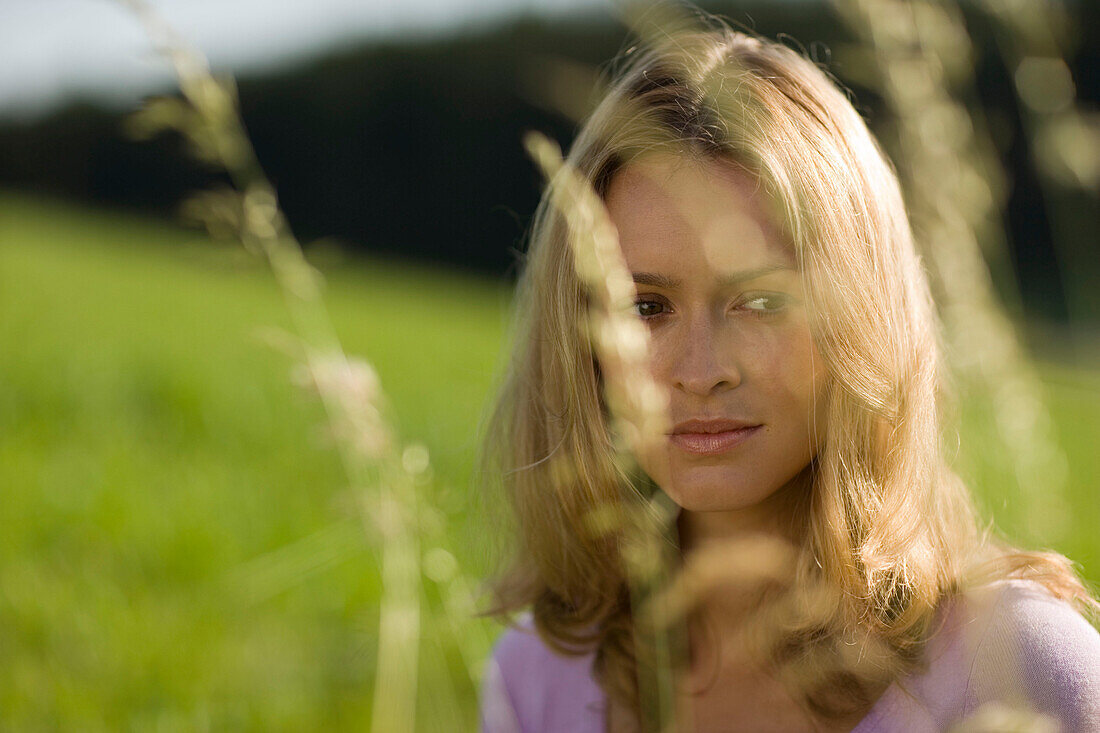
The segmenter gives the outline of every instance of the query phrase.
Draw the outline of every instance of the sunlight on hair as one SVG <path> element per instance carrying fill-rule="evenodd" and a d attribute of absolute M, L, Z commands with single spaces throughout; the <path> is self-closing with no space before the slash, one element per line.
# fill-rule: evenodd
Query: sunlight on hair
<path fill-rule="evenodd" d="M 951 3 L 856 0 L 839 3 L 868 45 L 851 56 L 864 61 L 865 80 L 880 86 L 896 115 L 900 172 L 913 213 L 912 230 L 897 175 L 848 97 L 806 56 L 668 3 L 625 5 L 622 15 L 639 41 L 624 52 L 604 100 L 585 121 L 564 165 L 556 148 L 529 136 L 527 145 L 551 181 L 533 225 L 527 268 L 519 290 L 519 336 L 510 381 L 502 392 L 492 434 L 505 445 L 499 456 L 525 548 L 497 588 L 501 614 L 531 605 L 536 629 L 548 644 L 574 654 L 595 647 L 594 674 L 614 707 L 632 708 L 651 727 L 653 697 L 644 687 L 650 639 L 631 624 L 665 631 L 674 664 L 683 664 L 682 626 L 704 623 L 695 609 L 733 588 L 744 591 L 749 617 L 742 634 L 755 662 L 778 673 L 794 696 L 817 715 L 839 720 L 868 709 L 894 680 L 915 670 L 953 600 L 994 579 L 1028 578 L 1085 611 L 1096 605 L 1063 557 L 1017 550 L 980 530 L 967 485 L 955 474 L 939 422 L 945 366 L 953 367 L 990 413 L 991 431 L 1002 440 L 996 454 L 1013 480 L 998 496 L 1021 495 L 1033 538 L 1056 542 L 1069 514 L 1058 484 L 1065 470 L 1035 376 L 996 297 L 982 248 L 996 222 L 1006 186 L 1003 171 L 987 168 L 972 119 L 949 89 L 970 79 L 972 60 L 967 31 Z M 627 277 L 592 265 L 595 250 L 615 241 L 601 204 L 618 172 L 648 156 L 703 163 L 719 160 L 755 178 L 782 237 L 795 251 L 816 345 L 826 366 L 830 398 L 822 447 L 812 465 L 792 546 L 757 537 L 683 556 L 680 568 L 666 565 L 660 584 L 639 583 L 638 562 L 626 544 L 601 544 L 591 537 L 623 526 L 615 496 L 636 488 L 638 476 L 620 465 L 637 421 L 623 420 L 620 365 L 605 365 L 607 344 L 626 343 L 619 353 L 636 354 L 635 336 L 599 322 L 628 291 Z M 709 264 L 722 271 L 722 239 L 703 233 Z M 611 446 L 595 408 L 601 389 L 610 408 Z M 942 364 L 936 305 L 947 328 L 947 357 Z M 613 596 L 617 582 L 630 587 L 628 604 Z"/>
<path fill-rule="evenodd" d="M 915 230 L 925 233 L 917 241 L 929 263 L 950 348 L 950 365 L 956 369 L 963 386 L 980 398 L 1000 446 L 963 453 L 982 463 L 1001 466 L 1007 457 L 1012 470 L 999 472 L 998 478 L 1010 481 L 1023 503 L 1019 515 L 1028 517 L 1027 533 L 1046 542 L 1058 542 L 1066 529 L 1069 511 L 1064 498 L 1066 467 L 1043 396 L 1041 384 L 996 296 L 982 250 L 982 242 L 1003 242 L 1003 233 L 989 234 L 1000 214 L 996 197 L 991 197 L 985 179 L 1001 180 L 1005 177 L 993 155 L 981 156 L 975 122 L 965 107 L 952 96 L 952 89 L 972 83 L 970 42 L 958 8 L 948 3 L 925 0 L 905 4 L 896 0 L 846 0 L 836 3 L 872 50 L 882 70 L 878 83 L 896 119 L 896 143 L 901 153 L 898 166 L 909 196 Z M 951 135 L 943 135 L 943 121 L 950 120 Z"/>

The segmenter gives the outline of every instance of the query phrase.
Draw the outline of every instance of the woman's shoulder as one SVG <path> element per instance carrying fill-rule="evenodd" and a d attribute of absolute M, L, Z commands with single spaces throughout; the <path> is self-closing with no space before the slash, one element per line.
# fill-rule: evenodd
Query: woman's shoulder
<path fill-rule="evenodd" d="M 529 617 L 524 617 L 502 634 L 486 667 L 482 684 L 481 717 L 482 730 L 488 733 L 504 733 L 540 731 L 572 731 L 583 733 L 602 731 L 604 697 L 592 674 L 593 654 L 564 655 L 551 648 L 539 637 Z"/>
<path fill-rule="evenodd" d="M 975 698 L 1028 704 L 1038 712 L 1060 718 L 1065 731 L 1100 731 L 1100 634 L 1069 603 L 1055 598 L 1041 585 L 1030 581 L 1012 580 L 994 584 L 974 603 L 986 622 L 974 652 L 974 670 L 969 681 Z"/>
<path fill-rule="evenodd" d="M 941 729 L 971 716 L 1007 710 L 1056 718 L 1065 731 L 1100 731 L 1100 635 L 1070 604 L 1057 599 L 1038 583 L 1007 579 L 972 590 L 945 603 L 938 624 L 925 652 L 926 667 L 900 684 L 891 708 L 900 712 L 917 700 Z"/>

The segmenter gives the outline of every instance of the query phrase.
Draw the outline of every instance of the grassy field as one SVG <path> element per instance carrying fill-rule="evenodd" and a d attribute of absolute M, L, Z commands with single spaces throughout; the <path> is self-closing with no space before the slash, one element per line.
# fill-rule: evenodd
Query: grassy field
<path fill-rule="evenodd" d="M 290 383 L 291 361 L 256 338 L 259 328 L 287 326 L 282 300 L 264 268 L 236 251 L 161 225 L 7 197 L 0 199 L 0 551 L 0 726 L 15 729 L 362 729 L 369 710 L 379 591 L 375 559 L 364 540 L 354 498 L 326 441 L 320 406 Z M 402 434 L 426 443 L 441 481 L 436 503 L 453 516 L 452 547 L 474 575 L 484 570 L 483 541 L 462 522 L 479 502 L 469 477 L 479 420 L 498 362 L 509 292 L 493 283 L 386 264 L 353 263 L 331 274 L 326 301 L 348 352 L 370 356 L 392 401 Z M 427 673 L 442 664 L 429 644 L 423 662 Z M 472 721 L 473 689 L 458 690 Z"/>
<path fill-rule="evenodd" d="M 0 727 L 16 730 L 364 729 L 369 713 L 379 587 L 375 558 L 361 531 L 354 499 L 324 438 L 321 409 L 290 383 L 290 361 L 255 338 L 258 328 L 287 326 L 283 303 L 265 269 L 233 249 L 160 224 L 7 195 L 0 196 L 0 709 Z M 427 444 L 441 485 L 433 500 L 450 518 L 450 547 L 473 576 L 486 571 L 486 549 L 495 538 L 477 523 L 480 492 L 469 475 L 483 406 L 499 364 L 509 293 L 500 283 L 385 263 L 334 260 L 328 267 L 327 302 L 348 352 L 366 355 L 377 367 L 403 435 Z M 1043 369 L 1070 464 L 1068 532 L 1056 546 L 1082 563 L 1090 579 L 1100 579 L 1100 456 L 1100 379 L 1048 364 Z M 454 692 L 457 708 L 440 707 L 438 688 L 456 662 L 429 636 L 422 653 L 424 729 L 454 730 L 473 723 L 475 690 L 461 684 Z M 1007 495 L 984 482 L 982 503 L 1018 529 L 1026 525 Z M 492 631 L 487 622 L 470 622 L 470 633 Z"/>

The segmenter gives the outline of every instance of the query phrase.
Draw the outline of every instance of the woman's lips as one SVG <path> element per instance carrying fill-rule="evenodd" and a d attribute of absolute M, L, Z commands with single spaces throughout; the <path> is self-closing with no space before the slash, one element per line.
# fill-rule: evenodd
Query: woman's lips
<path fill-rule="evenodd" d="M 717 455 L 729 450 L 748 439 L 760 429 L 761 425 L 688 423 L 677 426 L 669 436 L 672 443 L 686 452 L 697 455 Z"/>

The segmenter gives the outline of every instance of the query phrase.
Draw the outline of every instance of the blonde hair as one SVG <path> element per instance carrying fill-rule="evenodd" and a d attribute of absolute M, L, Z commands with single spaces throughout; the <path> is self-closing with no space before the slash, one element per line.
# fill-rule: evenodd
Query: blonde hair
<path fill-rule="evenodd" d="M 980 531 L 968 490 L 947 464 L 940 444 L 938 328 L 927 281 L 917 256 L 896 175 L 852 105 L 820 68 L 790 49 L 713 23 L 710 28 L 668 34 L 645 50 L 632 49 L 608 93 L 581 129 L 567 159 L 603 196 L 616 172 L 638 156 L 658 151 L 729 161 L 754 175 L 775 207 L 803 272 L 814 338 L 827 372 L 825 440 L 813 464 L 800 516 L 804 525 L 789 587 L 825 587 L 835 590 L 812 614 L 796 601 L 769 610 L 780 630 L 770 650 L 772 660 L 815 658 L 819 674 L 796 692 L 812 710 L 835 715 L 867 703 L 870 689 L 916 666 L 939 604 L 977 578 L 1034 577 L 1058 597 L 1089 607 L 1093 602 L 1065 558 L 1055 554 L 1023 553 L 1000 545 Z M 615 535 L 591 530 L 593 513 L 627 499 L 638 488 L 617 459 L 601 394 L 599 369 L 585 330 L 586 294 L 573 269 L 564 221 L 544 197 L 533 224 L 527 265 L 519 287 L 514 357 L 488 432 L 486 458 L 501 477 L 518 525 L 518 549 L 496 585 L 496 613 L 504 615 L 529 607 L 542 638 L 562 652 L 595 652 L 597 679 L 610 698 L 635 709 L 638 703 L 627 579 Z M 848 668 L 838 660 L 843 642 L 857 637 L 884 649 L 873 668 Z"/>

